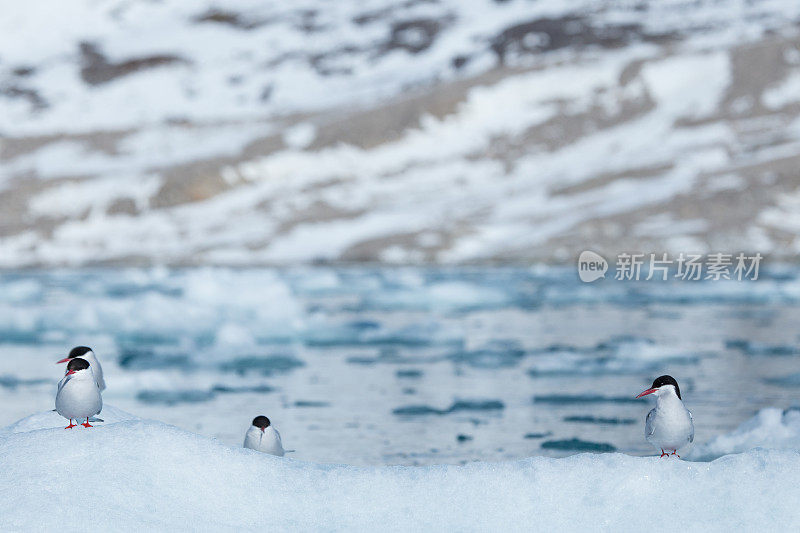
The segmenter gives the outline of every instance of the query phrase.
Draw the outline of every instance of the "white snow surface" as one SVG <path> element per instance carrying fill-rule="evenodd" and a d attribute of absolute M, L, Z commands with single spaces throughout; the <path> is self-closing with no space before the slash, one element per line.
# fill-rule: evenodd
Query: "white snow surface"
<path fill-rule="evenodd" d="M 800 409 L 796 408 L 785 409 L 773 408 L 765 408 L 760 411 L 752 418 L 746 421 L 730 433 L 717 436 L 707 443 L 692 448 L 689 458 L 700 460 L 718 457 L 726 454 L 743 452 L 759 446 L 774 449 L 781 449 L 796 450 L 800 449 Z"/>
<path fill-rule="evenodd" d="M 465 466 L 387 467 L 362 468 L 308 463 L 226 446 L 216 441 L 159 422 L 140 419 L 106 406 L 103 413 L 107 421 L 91 429 L 64 430 L 50 412 L 29 417 L 0 432 L 0 529 L 19 531 L 56 531 L 199 530 L 385 531 L 560 531 L 567 530 L 640 531 L 652 526 L 655 509 L 659 516 L 668 516 L 670 530 L 714 531 L 737 530 L 782 531 L 800 528 L 799 486 L 800 454 L 795 450 L 755 449 L 704 463 L 614 454 L 582 454 L 560 459 L 537 457 L 515 462 L 470 464 Z"/>

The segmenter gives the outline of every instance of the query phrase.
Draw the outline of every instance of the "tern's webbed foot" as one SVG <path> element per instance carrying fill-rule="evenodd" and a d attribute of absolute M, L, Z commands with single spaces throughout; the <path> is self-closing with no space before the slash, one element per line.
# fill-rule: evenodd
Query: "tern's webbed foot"
<path fill-rule="evenodd" d="M 680 458 L 680 455 L 678 455 L 676 450 L 672 450 L 674 451 L 670 454 L 668 455 L 673 455 L 679 458 Z"/>
<path fill-rule="evenodd" d="M 72 420 L 70 420 L 70 425 L 67 426 L 63 429 L 70 429 L 77 426 L 75 425 L 77 424 L 73 424 L 72 421 Z"/>
<path fill-rule="evenodd" d="M 664 451 L 662 448 L 660 458 L 662 458 L 666 456 L 669 456 L 669 454 L 665 452 Z"/>

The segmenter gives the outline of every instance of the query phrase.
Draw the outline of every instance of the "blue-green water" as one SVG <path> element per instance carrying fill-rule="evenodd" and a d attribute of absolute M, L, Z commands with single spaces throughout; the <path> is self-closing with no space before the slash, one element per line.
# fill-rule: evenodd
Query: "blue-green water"
<path fill-rule="evenodd" d="M 629 282 L 609 280 L 581 284 L 572 268 L 319 268 L 294 269 L 146 269 L 16 272 L 0 275 L 0 380 L 0 426 L 35 411 L 52 408 L 54 388 L 64 369 L 54 363 L 76 344 L 92 345 L 102 362 L 108 387 L 103 399 L 109 404 L 238 444 L 251 418 L 258 414 L 268 414 L 297 458 L 357 464 L 458 462 L 612 450 L 651 453 L 641 434 L 649 402 L 633 398 L 661 373 L 677 377 L 687 406 L 694 412 L 699 443 L 732 428 L 762 407 L 800 404 L 800 360 L 798 350 L 800 280 L 795 269 L 765 271 L 756 282 Z"/>

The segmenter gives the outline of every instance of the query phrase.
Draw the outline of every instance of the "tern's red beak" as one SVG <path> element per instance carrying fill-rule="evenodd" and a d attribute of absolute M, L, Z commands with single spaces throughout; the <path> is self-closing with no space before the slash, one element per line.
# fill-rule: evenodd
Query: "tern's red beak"
<path fill-rule="evenodd" d="M 76 373 L 76 371 L 74 370 L 68 370 L 70 371 L 66 372 L 65 376 L 68 375 L 70 375 Z"/>
<path fill-rule="evenodd" d="M 637 396 L 636 397 L 637 399 L 642 397 L 653 393 L 657 391 L 659 389 L 654 388 L 650 388 L 642 392 Z"/>
<path fill-rule="evenodd" d="M 58 363 L 55 364 L 65 363 L 69 361 L 71 359 L 68 357 L 63 359 L 62 359 L 56 362 Z"/>

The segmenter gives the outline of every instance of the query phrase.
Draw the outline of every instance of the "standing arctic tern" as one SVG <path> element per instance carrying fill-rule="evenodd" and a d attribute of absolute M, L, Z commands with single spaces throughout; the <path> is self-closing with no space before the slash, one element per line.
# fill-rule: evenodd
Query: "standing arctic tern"
<path fill-rule="evenodd" d="M 271 424 L 269 419 L 265 416 L 261 415 L 256 417 L 247 431 L 243 446 L 246 448 L 277 456 L 284 456 L 284 451 L 279 433 Z"/>
<path fill-rule="evenodd" d="M 647 441 L 656 448 L 661 450 L 661 457 L 672 455 L 679 456 L 676 451 L 694 441 L 694 429 L 692 413 L 683 405 L 678 384 L 672 376 L 664 375 L 655 379 L 651 387 L 639 394 L 636 398 L 640 398 L 646 395 L 655 394 L 657 399 L 655 408 L 648 413 L 645 426 L 645 436 Z M 665 451 L 673 450 L 671 454 Z"/>
<path fill-rule="evenodd" d="M 58 390 L 55 402 L 56 410 L 63 417 L 69 419 L 69 425 L 64 429 L 69 429 L 77 425 L 72 423 L 73 419 L 79 420 L 85 418 L 85 422 L 80 424 L 87 428 L 93 427 L 89 422 L 89 418 L 99 413 L 102 409 L 102 399 L 100 391 L 97 385 L 89 363 L 83 358 L 74 358 L 68 363 L 67 372 L 58 385 Z"/>
<path fill-rule="evenodd" d="M 103 377 L 102 369 L 92 349 L 86 346 L 77 346 L 72 349 L 67 357 L 56 362 L 59 363 L 66 363 L 77 357 L 83 358 L 85 360 L 89 363 L 93 373 L 96 384 L 100 391 L 105 390 L 106 386 Z"/>

